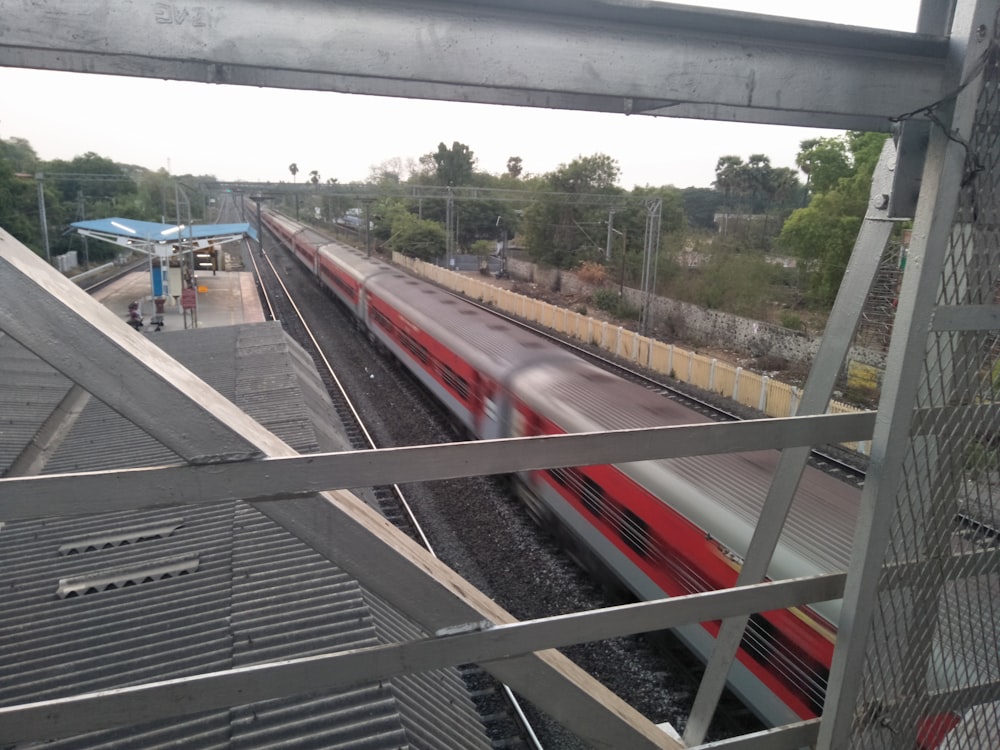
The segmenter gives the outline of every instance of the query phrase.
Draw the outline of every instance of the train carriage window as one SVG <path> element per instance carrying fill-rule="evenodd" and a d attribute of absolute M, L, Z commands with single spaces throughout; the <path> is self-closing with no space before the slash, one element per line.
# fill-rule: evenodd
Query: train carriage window
<path fill-rule="evenodd" d="M 815 713 L 821 712 L 829 676 L 829 671 L 813 657 L 805 653 L 774 624 L 760 613 L 751 615 L 741 644 L 743 649 L 754 659 L 767 667 L 804 699 Z"/>
<path fill-rule="evenodd" d="M 643 557 L 650 558 L 654 557 L 654 545 L 649 533 L 649 526 L 642 518 L 629 509 L 622 507 L 616 508 L 615 525 L 620 537 L 630 548 Z"/>
<path fill-rule="evenodd" d="M 448 386 L 464 400 L 468 401 L 469 395 L 469 389 L 468 382 L 449 367 L 442 363 L 440 367 L 441 376 L 447 386 Z"/>
<path fill-rule="evenodd" d="M 430 360 L 430 356 L 426 348 L 409 335 L 401 331 L 397 331 L 398 337 L 401 344 L 415 356 L 420 361 L 426 365 Z"/>
<path fill-rule="evenodd" d="M 329 271 L 325 275 L 350 298 L 353 300 L 357 300 L 356 290 L 337 274 L 335 272 Z"/>
<path fill-rule="evenodd" d="M 375 306 L 369 305 L 369 314 L 372 321 L 374 323 L 391 335 L 395 336 L 395 328 L 390 320 Z"/>
<path fill-rule="evenodd" d="M 549 472 L 555 481 L 578 497 L 584 506 L 596 517 L 604 517 L 606 510 L 606 502 L 603 490 L 596 482 L 583 474 L 578 469 L 572 468 L 565 469 L 553 469 Z"/>

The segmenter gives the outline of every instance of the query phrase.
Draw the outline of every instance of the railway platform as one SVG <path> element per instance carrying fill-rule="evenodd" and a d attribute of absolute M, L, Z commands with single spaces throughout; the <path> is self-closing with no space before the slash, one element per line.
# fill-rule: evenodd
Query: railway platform
<path fill-rule="evenodd" d="M 214 275 L 209 273 L 196 276 L 196 308 L 185 315 L 180 297 L 168 296 L 164 307 L 162 330 L 178 330 L 263 322 L 265 318 L 252 274 L 248 272 L 221 271 Z M 123 321 L 127 318 L 129 302 L 139 301 L 141 315 L 144 320 L 144 331 L 151 334 L 157 332 L 151 321 L 156 312 L 151 293 L 149 274 L 145 271 L 135 271 L 94 293 L 94 297 L 111 310 L 120 314 Z"/>

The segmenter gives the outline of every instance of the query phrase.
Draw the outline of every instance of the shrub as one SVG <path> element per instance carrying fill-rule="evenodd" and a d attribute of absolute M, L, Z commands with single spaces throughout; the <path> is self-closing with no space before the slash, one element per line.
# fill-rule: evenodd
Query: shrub
<path fill-rule="evenodd" d="M 611 289 L 604 288 L 596 290 L 592 296 L 592 302 L 598 308 L 613 314 L 617 314 L 622 304 L 622 298 L 619 293 Z"/>
<path fill-rule="evenodd" d="M 592 302 L 594 306 L 618 318 L 633 320 L 639 320 L 641 312 L 639 308 L 628 305 L 625 300 L 618 292 L 611 289 L 604 288 L 596 290 L 592 296 Z"/>
<path fill-rule="evenodd" d="M 981 443 L 975 442 L 967 447 L 966 452 L 964 470 L 973 481 L 979 481 L 989 474 L 996 471 L 998 467 L 998 462 L 995 451 Z"/>
<path fill-rule="evenodd" d="M 608 281 L 607 269 L 601 264 L 591 261 L 584 261 L 575 272 L 580 281 L 596 286 L 605 285 Z"/>
<path fill-rule="evenodd" d="M 496 243 L 492 241 L 480 239 L 473 242 L 470 247 L 470 254 L 483 257 L 493 254 L 496 248 Z"/>
<path fill-rule="evenodd" d="M 788 329 L 799 331 L 804 329 L 802 318 L 797 314 L 790 311 L 783 311 L 780 316 L 780 325 Z"/>

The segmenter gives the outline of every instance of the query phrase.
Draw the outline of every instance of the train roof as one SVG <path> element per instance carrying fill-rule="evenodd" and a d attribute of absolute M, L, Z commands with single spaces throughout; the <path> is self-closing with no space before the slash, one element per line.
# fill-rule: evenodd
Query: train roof
<path fill-rule="evenodd" d="M 371 257 L 366 253 L 342 242 L 325 240 L 317 249 L 321 254 L 321 264 L 324 256 L 333 257 L 336 261 L 337 266 L 349 274 L 360 283 L 377 274 L 391 272 L 398 272 L 395 267 L 376 257 Z"/>
<path fill-rule="evenodd" d="M 631 463 L 620 467 L 646 486 L 660 486 L 673 481 L 676 496 L 670 504 L 699 527 L 712 534 L 738 554 L 744 555 L 775 471 L 780 453 L 771 450 Z M 575 367 L 541 365 L 515 373 L 511 382 L 520 398 L 568 432 L 591 432 L 709 422 L 706 418 L 663 395 L 611 375 L 581 361 Z M 842 570 L 848 566 L 860 494 L 859 489 L 814 469 L 807 469 L 802 479 L 782 537 L 782 545 L 819 572 Z M 780 571 L 784 577 L 807 574 L 790 559 L 782 566 L 794 569 Z"/>
<path fill-rule="evenodd" d="M 518 369 L 543 362 L 570 364 L 577 361 L 576 357 L 561 348 L 514 324 L 464 301 L 432 284 L 400 271 L 376 276 L 367 282 L 370 292 L 391 297 L 394 308 L 412 323 L 469 362 L 479 372 L 501 382 Z"/>

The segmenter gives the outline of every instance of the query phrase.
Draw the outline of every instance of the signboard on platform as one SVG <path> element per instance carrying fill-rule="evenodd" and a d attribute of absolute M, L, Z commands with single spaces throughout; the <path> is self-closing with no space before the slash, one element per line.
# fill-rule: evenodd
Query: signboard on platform
<path fill-rule="evenodd" d="M 196 308 L 197 304 L 197 293 L 195 289 L 190 287 L 182 290 L 181 295 L 181 305 L 183 310 L 192 310 Z"/>

